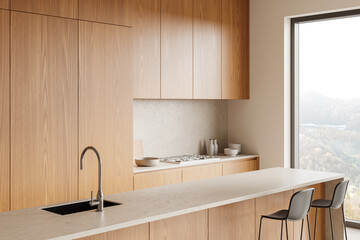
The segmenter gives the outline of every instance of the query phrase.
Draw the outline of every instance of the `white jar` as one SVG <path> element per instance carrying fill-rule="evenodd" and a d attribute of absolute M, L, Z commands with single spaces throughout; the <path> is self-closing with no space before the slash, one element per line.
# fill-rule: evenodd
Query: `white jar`
<path fill-rule="evenodd" d="M 217 139 L 214 139 L 213 143 L 214 147 L 214 155 L 217 155 L 218 153 L 218 148 Z"/>
<path fill-rule="evenodd" d="M 209 141 L 207 149 L 207 155 L 213 156 L 214 154 L 214 149 L 215 151 L 214 146 L 214 141 L 213 139 L 209 139 Z"/>

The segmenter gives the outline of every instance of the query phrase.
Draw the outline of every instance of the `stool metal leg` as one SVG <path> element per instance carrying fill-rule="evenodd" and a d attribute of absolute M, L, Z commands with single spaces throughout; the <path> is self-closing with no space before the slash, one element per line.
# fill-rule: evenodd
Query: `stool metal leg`
<path fill-rule="evenodd" d="M 261 232 L 262 223 L 263 217 L 261 217 L 260 222 L 259 231 L 259 235 L 258 240 L 260 240 Z"/>
<path fill-rule="evenodd" d="M 287 240 L 289 239 L 288 234 L 288 227 L 287 220 L 285 220 L 286 230 L 286 234 Z"/>
<path fill-rule="evenodd" d="M 309 217 L 307 213 L 307 218 L 308 228 L 309 240 L 311 240 L 311 233 L 310 226 Z"/>
<path fill-rule="evenodd" d="M 281 222 L 281 235 L 280 240 L 282 240 L 283 234 L 283 219 Z"/>
<path fill-rule="evenodd" d="M 318 208 L 316 208 L 315 219 L 314 233 L 314 238 L 313 239 L 315 240 L 316 238 L 316 230 L 317 218 L 317 214 Z"/>
<path fill-rule="evenodd" d="M 331 208 L 329 208 L 330 220 L 331 226 L 332 240 L 334 240 L 333 224 L 332 219 Z"/>
<path fill-rule="evenodd" d="M 345 218 L 344 207 L 344 203 L 342 206 L 343 223 L 345 235 L 345 239 L 347 240 L 348 239 L 347 236 L 346 223 Z"/>
<path fill-rule="evenodd" d="M 300 240 L 302 240 L 303 229 L 304 219 L 302 219 L 301 230 Z"/>

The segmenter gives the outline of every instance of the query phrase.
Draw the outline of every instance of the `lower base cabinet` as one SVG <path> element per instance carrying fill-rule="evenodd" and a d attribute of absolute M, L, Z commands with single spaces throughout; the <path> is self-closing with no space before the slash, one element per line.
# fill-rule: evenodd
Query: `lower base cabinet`
<path fill-rule="evenodd" d="M 251 239 L 256 239 L 255 236 L 255 199 L 245 201 L 241 202 L 227 205 L 215 208 L 209 209 L 209 240 L 218 240 Z"/>
<path fill-rule="evenodd" d="M 118 239 L 125 240 L 144 240 L 149 239 L 149 223 L 145 223 L 147 224 L 143 224 L 131 227 L 113 231 L 95 235 L 78 239 L 76 240 L 120 240 Z"/>
<path fill-rule="evenodd" d="M 204 210 L 188 214 L 170 218 L 153 222 L 150 223 L 150 240 L 182 240 L 186 239 L 190 240 L 194 239 L 199 240 L 208 240 L 208 210 Z"/>

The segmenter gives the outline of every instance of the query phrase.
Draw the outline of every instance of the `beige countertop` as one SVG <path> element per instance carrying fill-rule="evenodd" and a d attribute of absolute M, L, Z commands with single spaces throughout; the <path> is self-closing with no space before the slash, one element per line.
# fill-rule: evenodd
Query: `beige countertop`
<path fill-rule="evenodd" d="M 134 168 L 133 173 L 141 173 L 155 171 L 170 169 L 187 167 L 189 166 L 193 166 L 207 164 L 224 162 L 231 161 L 246 159 L 259 157 L 259 155 L 240 154 L 234 157 L 222 155 L 214 156 L 216 159 L 198 160 L 189 162 L 182 164 L 177 164 L 160 162 L 157 166 L 149 167 L 140 167 L 135 165 Z"/>
<path fill-rule="evenodd" d="M 0 213 L 0 239 L 25 239 L 29 240 L 54 239 L 73 239 L 110 231 L 171 217 L 242 201 L 293 189 L 319 183 L 344 178 L 342 174 L 280 168 L 262 170 L 179 184 L 171 185 L 148 189 L 105 196 L 106 200 L 123 203 L 120 205 L 105 209 L 102 213 L 91 211 L 62 216 L 44 211 L 40 208 L 33 208 Z"/>

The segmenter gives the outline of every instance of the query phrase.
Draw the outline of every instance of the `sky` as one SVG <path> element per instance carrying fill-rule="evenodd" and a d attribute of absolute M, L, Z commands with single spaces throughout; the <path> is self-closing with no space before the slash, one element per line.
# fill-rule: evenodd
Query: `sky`
<path fill-rule="evenodd" d="M 319 93 L 328 97 L 344 99 L 360 98 L 360 16 L 306 23 L 299 24 L 299 79 L 300 93 L 311 90 Z"/>

